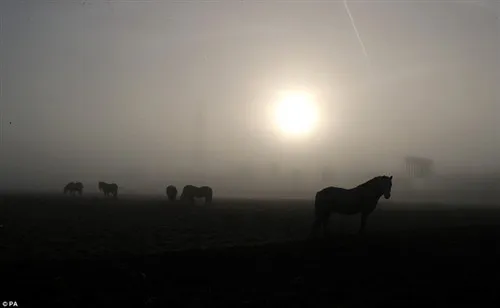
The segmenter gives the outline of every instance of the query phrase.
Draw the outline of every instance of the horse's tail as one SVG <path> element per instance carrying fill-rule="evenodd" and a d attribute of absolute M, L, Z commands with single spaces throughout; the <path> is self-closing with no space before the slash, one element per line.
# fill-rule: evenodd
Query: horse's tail
<path fill-rule="evenodd" d="M 327 199 L 323 192 L 319 191 L 320 192 L 317 192 L 315 196 L 314 209 L 315 216 L 317 217 L 321 216 L 325 214 L 325 211 L 328 211 L 326 201 L 327 203 L 328 197 Z"/>
<path fill-rule="evenodd" d="M 319 229 L 321 225 L 322 217 L 320 208 L 322 201 L 322 195 L 319 191 L 315 194 L 314 207 L 314 220 L 313 225 L 311 231 L 309 235 L 309 238 L 313 238 L 317 235 L 318 229 Z"/>
<path fill-rule="evenodd" d="M 315 195 L 314 207 L 316 211 L 318 208 L 320 203 L 320 199 L 321 195 L 320 192 L 317 192 Z"/>
<path fill-rule="evenodd" d="M 192 194 L 191 191 L 191 186 L 189 185 L 185 185 L 187 186 L 184 186 L 180 196 L 180 200 L 190 199 Z"/>

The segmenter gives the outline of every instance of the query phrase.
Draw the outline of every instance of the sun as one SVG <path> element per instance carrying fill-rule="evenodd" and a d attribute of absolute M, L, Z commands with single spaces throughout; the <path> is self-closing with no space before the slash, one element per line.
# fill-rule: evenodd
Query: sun
<path fill-rule="evenodd" d="M 275 121 L 278 129 L 286 135 L 299 136 L 303 136 L 307 135 L 313 131 L 318 119 L 317 107 L 313 98 L 310 94 L 303 92 L 286 92 L 279 99 L 275 107 Z"/>

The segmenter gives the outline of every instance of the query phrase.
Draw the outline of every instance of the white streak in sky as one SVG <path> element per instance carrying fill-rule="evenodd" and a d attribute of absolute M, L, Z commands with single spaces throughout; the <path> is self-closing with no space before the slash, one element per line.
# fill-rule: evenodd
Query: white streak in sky
<path fill-rule="evenodd" d="M 362 40 L 359 32 L 356 26 L 353 18 L 347 3 L 347 0 L 344 0 L 343 2 L 347 13 L 349 17 L 351 24 L 353 27 L 355 33 L 360 44 L 364 55 L 368 62 L 369 64 L 369 57 L 365 46 Z"/>

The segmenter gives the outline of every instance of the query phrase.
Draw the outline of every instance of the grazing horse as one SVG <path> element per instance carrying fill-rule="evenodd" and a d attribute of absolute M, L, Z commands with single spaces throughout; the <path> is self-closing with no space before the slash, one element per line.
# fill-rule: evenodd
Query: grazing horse
<path fill-rule="evenodd" d="M 117 198 L 118 190 L 118 185 L 114 183 L 109 184 L 101 181 L 98 183 L 98 187 L 100 191 L 103 191 L 105 196 L 107 196 L 111 194 L 115 198 Z"/>
<path fill-rule="evenodd" d="M 389 199 L 391 195 L 392 181 L 392 176 L 378 176 L 356 187 L 349 189 L 334 187 L 327 187 L 317 192 L 315 198 L 315 220 L 313 226 L 312 235 L 316 235 L 318 229 L 322 226 L 325 237 L 329 235 L 327 228 L 331 212 L 346 215 L 352 215 L 361 213 L 361 225 L 358 233 L 364 233 L 368 216 L 374 211 L 381 196 L 384 195 L 385 199 Z"/>
<path fill-rule="evenodd" d="M 205 203 L 207 204 L 211 203 L 212 199 L 213 192 L 212 188 L 211 188 L 207 186 L 198 187 L 191 185 L 186 185 L 183 189 L 181 196 L 180 195 L 180 200 L 185 200 L 189 201 L 194 204 L 194 198 L 205 198 Z"/>
<path fill-rule="evenodd" d="M 169 200 L 171 201 L 175 201 L 177 197 L 178 191 L 176 187 L 172 185 L 168 185 L 166 189 L 166 194 Z"/>
<path fill-rule="evenodd" d="M 68 191 L 71 195 L 75 195 L 75 193 L 78 193 L 81 197 L 83 190 L 84 186 L 83 185 L 81 182 L 70 182 L 65 186 L 63 191 L 65 195 Z"/>

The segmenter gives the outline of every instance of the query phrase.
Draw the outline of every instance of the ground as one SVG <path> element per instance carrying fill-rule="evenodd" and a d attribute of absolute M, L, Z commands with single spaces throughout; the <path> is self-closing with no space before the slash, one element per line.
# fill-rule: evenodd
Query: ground
<path fill-rule="evenodd" d="M 332 219 L 332 239 L 312 241 L 305 240 L 312 225 L 312 200 L 214 200 L 214 204 L 207 206 L 200 202 L 194 206 L 172 203 L 163 198 L 125 197 L 115 200 L 95 196 L 75 197 L 52 195 L 6 195 L 1 197 L 0 210 L 0 276 L 5 286 L 0 293 L 0 301 L 17 301 L 20 307 L 41 306 L 44 302 L 53 307 L 108 307 L 113 306 L 142 307 L 198 307 L 227 305 L 251 307 L 363 307 L 376 305 L 393 306 L 441 306 L 458 303 L 480 307 L 492 307 L 497 305 L 498 274 L 496 258 L 500 251 L 500 208 L 475 205 L 454 207 L 450 204 L 413 204 L 383 201 L 368 221 L 367 234 L 361 237 L 354 234 L 359 225 L 359 216 L 337 216 Z"/>

